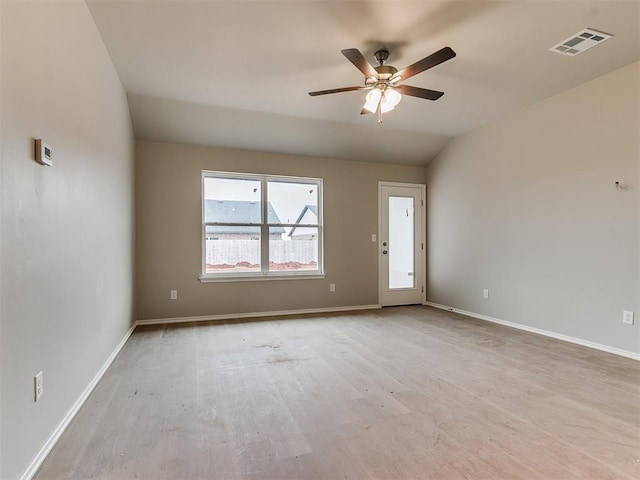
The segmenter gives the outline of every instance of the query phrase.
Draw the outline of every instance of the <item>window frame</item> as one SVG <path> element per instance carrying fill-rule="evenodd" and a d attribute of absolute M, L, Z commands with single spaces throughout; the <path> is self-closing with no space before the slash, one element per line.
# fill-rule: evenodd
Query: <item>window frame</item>
<path fill-rule="evenodd" d="M 324 236 L 323 213 L 323 179 L 319 178 L 233 172 L 202 170 L 201 175 L 201 273 L 199 277 L 201 282 L 225 282 L 279 280 L 318 279 L 326 278 L 326 274 L 324 270 Z M 208 226 L 221 226 L 254 226 L 260 228 L 260 272 L 224 273 L 206 273 L 206 230 Z M 206 222 L 205 193 L 205 182 L 207 178 L 251 180 L 260 182 L 260 196 L 261 218 L 260 223 L 244 223 Z M 270 227 L 281 227 L 312 228 L 317 228 L 318 256 L 318 270 L 307 271 L 269 271 L 269 235 Z M 315 184 L 317 188 L 317 224 L 268 223 L 268 207 L 269 203 L 268 192 L 269 182 Z"/>

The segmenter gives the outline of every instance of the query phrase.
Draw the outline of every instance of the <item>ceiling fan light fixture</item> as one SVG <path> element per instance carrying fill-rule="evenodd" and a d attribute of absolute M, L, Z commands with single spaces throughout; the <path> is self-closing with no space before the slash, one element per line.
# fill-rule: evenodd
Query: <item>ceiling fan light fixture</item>
<path fill-rule="evenodd" d="M 382 102 L 381 107 L 381 111 L 382 113 L 386 113 L 394 109 L 395 107 L 385 102 Z"/>
<path fill-rule="evenodd" d="M 380 109 L 382 113 L 386 113 L 394 109 L 396 104 L 395 104 L 387 100 L 386 94 L 383 94 L 380 106 Z"/>
<path fill-rule="evenodd" d="M 376 87 L 369 92 L 366 97 L 366 102 L 362 108 L 374 114 L 378 109 L 378 105 L 380 105 L 380 109 L 383 114 L 394 109 L 397 104 L 401 101 L 402 97 L 400 93 L 395 90 L 387 89 L 383 93 L 381 89 Z"/>
<path fill-rule="evenodd" d="M 382 94 L 381 90 L 378 88 L 374 88 L 367 94 L 365 103 L 363 107 L 366 110 L 372 113 L 375 113 L 381 100 Z"/>
<path fill-rule="evenodd" d="M 401 101 L 402 97 L 400 93 L 396 90 L 388 88 L 385 92 L 384 98 L 385 98 L 384 104 L 385 103 L 389 104 L 393 107 L 394 107 Z"/>

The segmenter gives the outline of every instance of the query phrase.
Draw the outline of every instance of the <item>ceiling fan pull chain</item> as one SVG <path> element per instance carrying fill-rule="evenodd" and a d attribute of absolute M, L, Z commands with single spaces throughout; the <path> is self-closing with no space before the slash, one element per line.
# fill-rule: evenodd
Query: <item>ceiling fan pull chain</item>
<path fill-rule="evenodd" d="M 377 116 L 378 116 L 377 121 L 378 125 L 383 123 L 383 119 L 382 102 L 385 101 L 386 103 L 386 95 L 385 97 L 386 89 L 384 88 L 381 89 L 381 94 L 379 102 L 378 101 Z"/>

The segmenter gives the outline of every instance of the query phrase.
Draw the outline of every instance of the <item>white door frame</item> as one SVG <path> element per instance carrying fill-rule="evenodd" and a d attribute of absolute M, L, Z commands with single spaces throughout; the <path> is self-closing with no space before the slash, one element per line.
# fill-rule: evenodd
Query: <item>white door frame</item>
<path fill-rule="evenodd" d="M 420 205 L 416 206 L 416 215 L 420 215 L 421 221 L 421 227 L 420 232 L 421 240 L 421 244 L 419 260 L 421 267 L 421 272 L 419 280 L 422 291 L 421 298 L 422 304 L 426 306 L 426 221 L 425 211 L 426 195 L 426 184 L 421 184 L 403 183 L 383 181 L 378 181 L 378 188 L 378 260 L 378 305 L 382 307 L 383 290 L 385 287 L 385 280 L 383 277 L 383 271 L 382 252 L 383 248 L 382 243 L 386 235 L 382 230 L 383 221 L 382 216 L 386 206 L 382 204 L 382 187 L 403 187 L 416 189 L 420 187 L 421 193 L 421 200 Z"/>

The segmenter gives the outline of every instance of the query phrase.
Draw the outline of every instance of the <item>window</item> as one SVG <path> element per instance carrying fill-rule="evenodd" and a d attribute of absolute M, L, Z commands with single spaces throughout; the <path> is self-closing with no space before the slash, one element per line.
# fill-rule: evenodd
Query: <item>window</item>
<path fill-rule="evenodd" d="M 322 275 L 322 179 L 301 178 L 203 171 L 203 261 L 202 280 L 218 280 L 274 278 L 310 276 Z"/>

